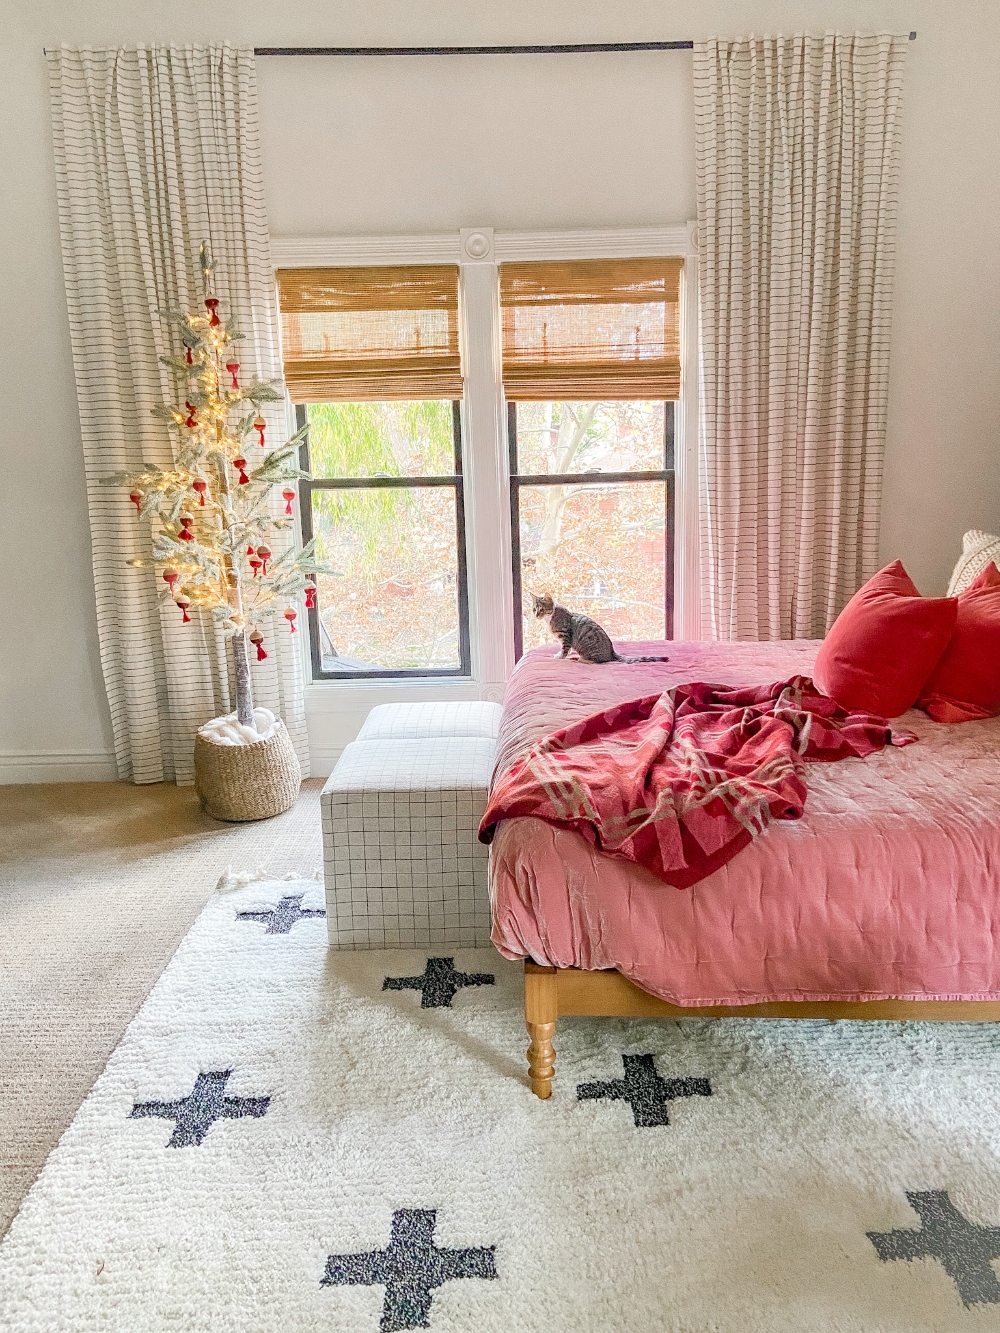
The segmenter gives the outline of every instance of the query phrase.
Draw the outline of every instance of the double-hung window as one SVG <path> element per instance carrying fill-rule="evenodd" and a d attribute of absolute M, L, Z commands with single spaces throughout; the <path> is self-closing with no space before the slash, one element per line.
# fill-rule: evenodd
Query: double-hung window
<path fill-rule="evenodd" d="M 507 398 L 512 541 L 515 653 L 551 641 L 547 625 L 532 617 L 529 593 L 549 594 L 600 621 L 615 639 L 658 640 L 673 636 L 674 404 L 680 391 L 679 259 L 627 259 L 608 261 L 543 261 L 500 265 L 504 392 Z"/>
<path fill-rule="evenodd" d="M 336 571 L 317 577 L 316 605 L 309 616 L 313 675 L 317 679 L 468 676 L 470 657 L 460 403 L 462 387 L 458 342 L 458 268 L 449 264 L 383 268 L 283 269 L 278 272 L 286 382 L 300 425 L 308 427 L 301 452 L 301 464 L 313 477 L 300 485 L 303 539 L 316 538 L 318 557 Z"/>

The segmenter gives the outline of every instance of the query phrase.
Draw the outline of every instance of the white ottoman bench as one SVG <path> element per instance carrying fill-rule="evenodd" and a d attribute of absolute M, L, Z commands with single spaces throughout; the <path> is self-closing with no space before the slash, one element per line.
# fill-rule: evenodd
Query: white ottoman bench
<path fill-rule="evenodd" d="M 331 949 L 359 949 L 488 945 L 491 925 L 487 878 L 488 850 L 476 837 L 485 804 L 497 745 L 492 735 L 426 735 L 400 739 L 371 737 L 348 744 L 321 795 L 328 930 Z"/>
<path fill-rule="evenodd" d="M 394 703 L 377 706 L 371 710 L 357 737 L 358 742 L 375 739 L 406 739 L 426 737 L 478 736 L 497 739 L 502 708 L 501 704 L 483 701 L 449 702 Z"/>

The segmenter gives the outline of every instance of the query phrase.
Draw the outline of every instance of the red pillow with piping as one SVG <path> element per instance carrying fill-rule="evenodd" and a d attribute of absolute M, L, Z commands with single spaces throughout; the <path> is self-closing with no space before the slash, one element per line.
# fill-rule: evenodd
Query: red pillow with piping
<path fill-rule="evenodd" d="M 891 719 L 911 708 L 949 643 L 957 620 L 957 598 L 923 598 L 898 559 L 871 578 L 850 600 L 831 627 L 819 650 L 812 675 L 818 687 L 844 708 L 865 710 Z"/>
<path fill-rule="evenodd" d="M 1000 713 L 1000 572 L 992 561 L 968 587 L 958 595 L 957 619 L 953 635 L 941 659 L 921 691 L 918 703 L 936 722 L 951 723 L 982 719 Z"/>

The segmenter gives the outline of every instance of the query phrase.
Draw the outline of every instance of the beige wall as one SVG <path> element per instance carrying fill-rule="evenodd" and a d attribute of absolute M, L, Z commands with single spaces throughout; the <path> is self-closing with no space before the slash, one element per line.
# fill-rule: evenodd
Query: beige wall
<path fill-rule="evenodd" d="M 849 3 L 634 0 L 617 12 L 602 0 L 496 0 L 492 3 L 313 0 L 280 7 L 257 0 L 121 4 L 121 0 L 12 0 L 0 36 L 0 237 L 0 355 L 7 392 L 0 417 L 6 484 L 0 527 L 0 589 L 8 632 L 0 652 L 0 777 L 39 776 L 106 775 L 110 733 L 97 649 L 86 506 L 58 244 L 43 45 L 225 40 L 251 44 L 444 44 L 665 39 L 716 33 L 770 32 L 918 29 L 907 72 L 895 328 L 882 546 L 886 558 L 901 555 L 925 592 L 942 591 L 964 528 L 1000 525 L 998 317 L 1000 184 L 1000 5 L 982 0 Z M 274 234 L 408 232 L 485 225 L 510 228 L 653 224 L 686 220 L 694 207 L 689 55 L 666 53 L 620 56 L 365 60 L 260 60 L 259 73 L 269 215 Z"/>

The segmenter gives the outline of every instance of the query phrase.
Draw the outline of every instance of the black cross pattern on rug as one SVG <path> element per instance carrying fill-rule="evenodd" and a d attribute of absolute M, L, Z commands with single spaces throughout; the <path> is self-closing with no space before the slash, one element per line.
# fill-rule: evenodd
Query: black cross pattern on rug
<path fill-rule="evenodd" d="M 937 1258 L 956 1285 L 965 1307 L 975 1303 L 1000 1303 L 1000 1283 L 990 1261 L 1000 1258 L 1000 1227 L 981 1226 L 969 1221 L 950 1200 L 947 1191 L 906 1192 L 907 1201 L 920 1217 L 922 1225 L 919 1230 L 897 1229 L 887 1232 L 866 1232 L 881 1260 L 911 1260 L 924 1257 Z"/>
<path fill-rule="evenodd" d="M 437 1210 L 400 1209 L 393 1212 L 389 1246 L 385 1249 L 355 1254 L 329 1256 L 321 1286 L 358 1285 L 385 1285 L 385 1292 L 380 1327 L 383 1333 L 394 1333 L 398 1330 L 429 1327 L 433 1290 L 446 1282 L 461 1278 L 496 1279 L 495 1246 L 464 1249 L 438 1249 L 433 1242 Z"/>
<path fill-rule="evenodd" d="M 302 909 L 301 905 L 304 894 L 283 896 L 275 908 L 259 911 L 241 911 L 236 914 L 237 920 L 247 920 L 258 921 L 266 924 L 265 934 L 288 934 L 299 920 L 327 916 L 324 909 Z"/>
<path fill-rule="evenodd" d="M 656 1070 L 653 1054 L 631 1055 L 623 1054 L 624 1078 L 577 1085 L 577 1099 L 609 1099 L 626 1101 L 632 1107 L 635 1127 L 655 1127 L 669 1124 L 667 1103 L 673 1099 L 697 1095 L 710 1096 L 712 1091 L 709 1080 L 704 1078 L 681 1078 L 663 1079 Z"/>
<path fill-rule="evenodd" d="M 227 1096 L 224 1090 L 233 1070 L 199 1073 L 193 1091 L 185 1098 L 169 1102 L 152 1101 L 133 1105 L 129 1118 L 157 1117 L 175 1120 L 175 1127 L 166 1147 L 199 1146 L 214 1123 L 220 1119 L 234 1119 L 246 1116 L 263 1117 L 269 1108 L 270 1096 L 248 1097 Z"/>
<path fill-rule="evenodd" d="M 382 991 L 411 989 L 421 991 L 421 1008 L 451 1007 L 451 1002 L 458 990 L 464 987 L 491 985 L 495 984 L 495 975 L 483 973 L 464 973 L 455 970 L 453 957 L 441 958 L 428 958 L 424 972 L 421 976 L 401 977 L 385 977 Z"/>

